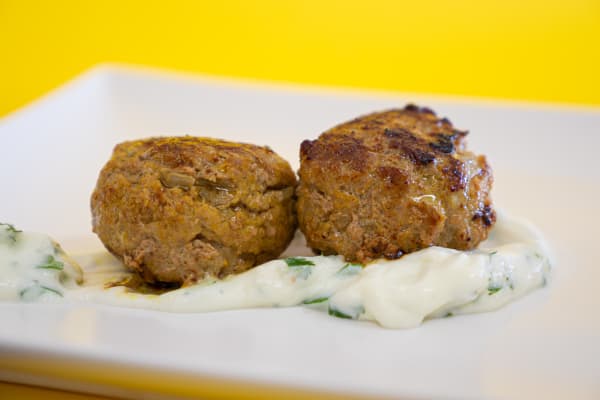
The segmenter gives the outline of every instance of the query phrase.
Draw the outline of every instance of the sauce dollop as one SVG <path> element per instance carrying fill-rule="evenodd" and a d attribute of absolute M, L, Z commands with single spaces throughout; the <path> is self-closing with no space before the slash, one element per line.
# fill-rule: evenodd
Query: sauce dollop
<path fill-rule="evenodd" d="M 500 215 L 488 239 L 474 251 L 460 251 L 438 247 L 432 247 L 406 255 L 396 260 L 377 260 L 365 266 L 347 263 L 339 256 L 293 257 L 268 262 L 236 276 L 230 276 L 222 280 L 210 279 L 162 294 L 137 293 L 123 286 L 105 287 L 107 282 L 118 281 L 128 274 L 119 262 L 107 254 L 77 257 L 85 271 L 84 284 L 78 284 L 81 272 L 46 235 L 10 231 L 9 225 L 0 225 L 0 299 L 16 301 L 69 302 L 88 302 L 172 312 L 206 312 L 233 309 L 306 305 L 341 318 L 375 321 L 385 328 L 407 328 L 419 326 L 425 319 L 494 310 L 546 284 L 551 271 L 549 252 L 541 236 L 533 226 L 522 220 Z M 50 257 L 64 266 L 60 269 L 39 267 L 50 261 Z"/>

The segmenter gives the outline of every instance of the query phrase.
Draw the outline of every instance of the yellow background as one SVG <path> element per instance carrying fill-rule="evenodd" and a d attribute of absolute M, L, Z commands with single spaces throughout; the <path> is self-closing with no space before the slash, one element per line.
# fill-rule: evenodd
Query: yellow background
<path fill-rule="evenodd" d="M 353 1 L 349 0 L 168 1 L 54 1 L 0 0 L 0 116 L 8 113 L 97 63 L 114 61 L 218 75 L 341 86 L 376 88 L 393 90 L 600 105 L 600 0 L 503 0 L 499 1 L 457 0 L 426 0 L 402 1 L 380 0 Z"/>

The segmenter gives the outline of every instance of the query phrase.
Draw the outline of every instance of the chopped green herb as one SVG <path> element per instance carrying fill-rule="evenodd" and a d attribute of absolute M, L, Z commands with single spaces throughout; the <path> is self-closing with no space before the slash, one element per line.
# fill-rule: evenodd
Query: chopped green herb
<path fill-rule="evenodd" d="M 28 287 L 20 291 L 19 295 L 22 300 L 26 301 L 30 301 L 34 300 L 38 298 L 45 293 L 49 292 L 59 296 L 63 298 L 63 294 L 59 291 L 55 289 L 42 285 L 41 285 L 36 281 L 34 285 Z"/>
<path fill-rule="evenodd" d="M 289 257 L 284 260 L 289 267 L 304 266 L 313 266 L 316 264 L 310 260 L 304 259 L 306 258 L 296 257 Z"/>
<path fill-rule="evenodd" d="M 64 263 L 55 259 L 52 255 L 49 255 L 45 263 L 37 266 L 36 268 L 46 269 L 63 270 L 64 266 Z"/>
<path fill-rule="evenodd" d="M 291 257 L 284 260 L 290 269 L 293 269 L 299 277 L 305 280 L 309 277 L 312 272 L 312 268 L 315 264 L 311 261 L 304 258 L 298 257 Z"/>
<path fill-rule="evenodd" d="M 488 290 L 488 295 L 492 295 L 496 293 L 502 289 L 502 287 L 489 287 Z"/>
<path fill-rule="evenodd" d="M 343 276 L 347 276 L 354 275 L 362 271 L 363 267 L 361 264 L 357 264 L 347 263 L 336 273 L 336 275 Z"/>
<path fill-rule="evenodd" d="M 330 307 L 328 310 L 328 314 L 339 318 L 349 319 L 353 319 L 353 317 L 338 310 Z"/>
<path fill-rule="evenodd" d="M 5 229 L 8 235 L 8 239 L 13 243 L 16 243 L 17 239 L 17 235 L 23 231 L 21 230 L 16 229 L 13 225 L 6 223 L 0 223 L 0 226 L 5 226 L 6 228 Z"/>
<path fill-rule="evenodd" d="M 317 298 L 304 300 L 302 304 L 307 304 L 305 305 L 321 303 L 326 301 L 330 298 L 328 297 L 319 297 Z"/>
<path fill-rule="evenodd" d="M 63 297 L 63 293 L 55 289 L 49 287 L 43 286 L 39 286 L 44 290 L 51 292 L 61 297 Z"/>
<path fill-rule="evenodd" d="M 453 315 L 453 313 L 452 312 L 448 312 L 444 317 L 446 318 L 454 316 Z"/>

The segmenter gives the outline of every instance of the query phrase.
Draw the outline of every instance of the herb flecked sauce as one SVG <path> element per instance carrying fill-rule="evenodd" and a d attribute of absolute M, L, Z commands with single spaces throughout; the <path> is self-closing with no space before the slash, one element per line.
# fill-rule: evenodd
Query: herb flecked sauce
<path fill-rule="evenodd" d="M 341 318 L 375 321 L 385 328 L 408 328 L 418 326 L 426 319 L 494 310 L 546 284 L 551 270 L 549 252 L 539 233 L 526 222 L 500 215 L 488 239 L 474 251 L 460 251 L 438 247 L 432 247 L 406 255 L 396 260 L 378 260 L 365 266 L 345 262 L 341 256 L 293 257 L 268 262 L 243 273 L 220 280 L 208 279 L 194 285 L 170 291 L 160 295 L 137 293 L 123 286 L 106 287 L 105 283 L 117 281 L 128 275 L 120 263 L 107 254 L 78 257 L 78 261 L 85 266 L 84 280 L 81 285 L 81 271 L 50 238 L 44 235 L 22 232 L 7 224 L 0 224 L 0 300 L 33 302 L 89 302 L 173 312 L 206 312 L 233 309 L 306 305 Z"/>

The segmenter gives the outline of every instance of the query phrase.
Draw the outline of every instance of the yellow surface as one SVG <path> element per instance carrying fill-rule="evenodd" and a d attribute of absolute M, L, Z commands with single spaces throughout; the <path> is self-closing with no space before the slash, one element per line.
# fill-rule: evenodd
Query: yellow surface
<path fill-rule="evenodd" d="M 368 400 L 370 397 L 294 388 L 273 385 L 269 386 L 260 383 L 238 380 L 234 381 L 216 377 L 192 375 L 183 372 L 171 371 L 157 371 L 140 367 L 133 367 L 118 363 L 70 360 L 66 358 L 14 353 L 6 351 L 0 359 L 0 371 L 8 371 L 22 377 L 41 379 L 62 387 L 78 387 L 82 390 L 101 393 L 113 394 L 119 398 L 188 399 L 196 398 L 222 400 L 228 399 L 249 400 L 275 399 L 296 400 Z M 29 386 L 13 385 L 0 385 L 0 399 L 10 398 L 3 395 L 3 391 L 17 394 L 21 392 L 23 396 L 14 396 L 20 399 L 52 399 L 51 395 L 47 397 L 40 396 L 47 390 L 41 388 L 33 390 Z M 56 391 L 48 389 L 52 396 Z M 72 400 L 79 400 L 76 396 Z"/>
<path fill-rule="evenodd" d="M 218 75 L 343 86 L 588 104 L 600 105 L 600 0 L 418 0 L 413 1 L 383 0 L 353 1 L 349 0 L 169 1 L 60 1 L 0 0 L 0 115 L 8 113 L 97 63 L 114 61 Z"/>
<path fill-rule="evenodd" d="M 8 400 L 13 399 L 25 400 L 30 399 L 59 400 L 105 400 L 108 398 L 104 397 L 84 394 L 48 389 L 25 385 L 15 384 L 4 382 L 0 382 L 0 398 Z"/>

